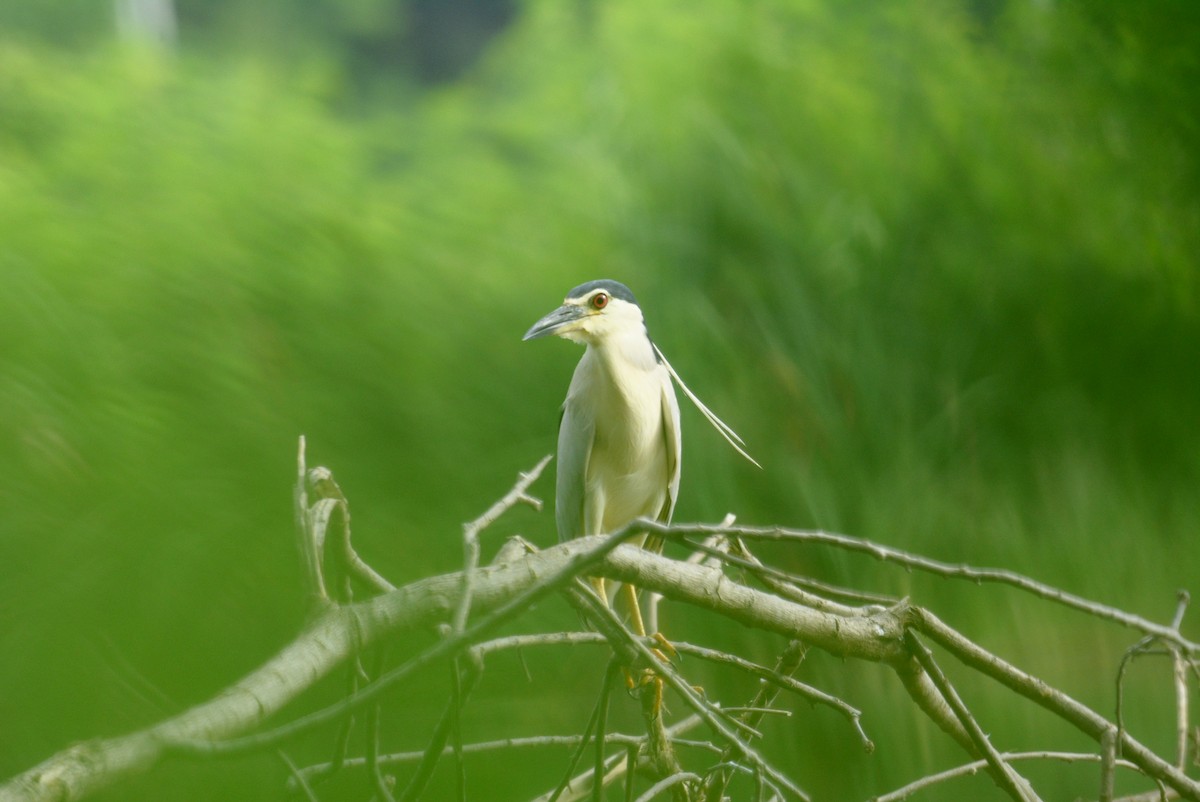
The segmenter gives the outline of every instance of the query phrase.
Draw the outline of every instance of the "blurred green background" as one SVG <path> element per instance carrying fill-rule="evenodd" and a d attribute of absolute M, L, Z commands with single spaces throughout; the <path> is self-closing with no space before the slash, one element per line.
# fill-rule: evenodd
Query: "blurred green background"
<path fill-rule="evenodd" d="M 360 553 L 397 583 L 457 568 L 461 529 L 554 445 L 557 411 L 579 349 L 563 342 L 520 343 L 521 333 L 578 282 L 612 276 L 637 292 L 655 338 L 693 389 L 743 435 L 765 470 L 749 468 L 689 409 L 679 519 L 833 528 L 948 561 L 1006 567 L 1161 621 L 1170 620 L 1177 588 L 1200 588 L 1200 6 L 1190 0 L 1149 2 L 689 0 L 258 2 L 48 0 L 0 6 L 0 778 L 12 775 L 77 740 L 139 728 L 206 698 L 269 657 L 303 626 L 307 610 L 290 509 L 297 435 L 308 435 L 310 461 L 331 467 L 351 499 Z M 996 651 L 1110 715 L 1120 654 L 1138 636 L 1001 590 L 929 580 L 828 550 L 763 550 L 789 569 L 925 603 Z M 839 717 L 801 704 L 793 719 L 768 722 L 768 753 L 820 799 L 861 799 L 962 760 L 881 668 L 812 655 L 799 675 L 863 708 L 878 751 L 865 756 Z M 530 681 L 514 656 L 496 656 L 464 720 L 467 739 L 582 731 L 603 673 L 600 653 L 529 652 Z M 173 762 L 102 799 L 282 799 L 286 768 L 271 754 L 217 764 Z M 947 665 L 1000 748 L 1091 748 L 1064 725 Z M 567 752 L 518 753 L 469 763 L 471 799 L 523 799 L 555 783 Z M 1150 658 L 1130 671 L 1127 722 L 1134 735 L 1169 754 L 1173 711 L 1167 662 Z M 421 748 L 447 693 L 441 670 L 415 680 L 386 700 L 388 750 Z M 783 644 L 666 606 L 662 621 L 671 638 L 727 646 L 769 663 Z M 1031 766 L 1027 772 L 1048 800 L 1096 794 L 1095 767 Z M 553 543 L 553 516 L 520 510 L 490 530 L 485 557 L 511 532 Z M 688 661 L 688 675 L 731 705 L 749 697 L 750 682 Z M 548 601 L 522 627 L 573 628 L 574 613 Z M 289 748 L 299 764 L 328 757 L 331 734 L 323 731 Z M 983 777 L 927 795 L 928 800 L 999 795 Z M 369 799 L 361 775 L 321 789 L 321 799 Z M 334 677 L 292 710 L 335 698 L 344 680 Z M 454 777 L 445 771 L 427 798 L 448 797 Z M 616 723 L 632 727 L 632 703 L 617 699 Z M 534 492 L 553 499 L 552 469 Z"/>

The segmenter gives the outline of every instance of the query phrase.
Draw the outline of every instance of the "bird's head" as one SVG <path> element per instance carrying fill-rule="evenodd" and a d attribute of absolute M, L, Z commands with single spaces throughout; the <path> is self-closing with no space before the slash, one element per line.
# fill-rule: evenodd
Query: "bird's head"
<path fill-rule="evenodd" d="M 598 345 L 610 337 L 633 332 L 645 333 L 644 318 L 631 291 L 624 284 L 608 279 L 588 282 L 575 288 L 569 292 L 562 305 L 539 320 L 524 334 L 523 341 L 553 335 L 584 344 Z"/>

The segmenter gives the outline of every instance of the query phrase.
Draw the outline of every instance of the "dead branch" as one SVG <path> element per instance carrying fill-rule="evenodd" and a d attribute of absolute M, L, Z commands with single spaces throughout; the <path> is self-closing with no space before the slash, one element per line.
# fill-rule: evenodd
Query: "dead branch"
<path fill-rule="evenodd" d="M 597 787 L 626 778 L 626 798 L 635 799 L 634 772 L 648 776 L 644 799 L 662 791 L 677 799 L 720 799 L 734 774 L 751 777 L 768 796 L 807 800 L 801 786 L 752 745 L 762 716 L 776 712 L 775 695 L 782 689 L 845 715 L 870 752 L 858 708 L 792 677 L 808 649 L 882 664 L 894 671 L 917 706 L 978 762 L 917 781 L 880 799 L 893 799 L 983 767 L 1014 800 L 1037 800 L 1037 794 L 1010 764 L 1028 759 L 1099 760 L 1102 770 L 1099 798 L 1110 799 L 1114 768 L 1134 768 L 1159 786 L 1159 796 L 1200 800 L 1200 783 L 1188 774 L 1189 679 L 1196 674 L 1200 647 L 1179 633 L 1186 597 L 1166 626 L 1005 571 L 951 565 L 844 535 L 735 525 L 664 525 L 641 520 L 610 536 L 583 538 L 540 551 L 515 538 L 491 565 L 480 565 L 480 534 L 506 510 L 517 503 L 539 504 L 526 492 L 548 460 L 520 476 L 514 489 L 463 530 L 464 569 L 396 587 L 362 560 L 351 545 L 349 503 L 327 468 L 306 469 L 302 442 L 295 495 L 297 530 L 310 589 L 320 603 L 311 624 L 264 664 L 208 701 L 136 733 L 75 744 L 0 786 L 0 802 L 78 800 L 152 767 L 168 755 L 210 759 L 250 752 L 277 753 L 289 770 L 289 783 L 309 800 L 319 799 L 315 783 L 348 766 L 368 769 L 378 799 L 391 800 L 392 782 L 382 767 L 413 760 L 421 763 L 404 796 L 415 799 L 440 756 L 453 755 L 461 778 L 464 753 L 560 743 L 546 735 L 479 744 L 463 744 L 457 722 L 488 654 L 505 649 L 606 644 L 614 662 L 640 681 L 647 732 L 639 737 L 608 732 L 606 713 L 613 672 L 609 671 L 586 734 L 569 738 L 580 760 L 589 744 L 595 749 L 591 767 L 578 775 L 572 762 L 559 796 L 574 799 L 595 781 Z M 998 582 L 1107 621 L 1134 628 L 1146 636 L 1130 654 L 1147 654 L 1152 643 L 1171 658 L 1176 717 L 1173 756 L 1161 757 L 1111 720 L 984 649 L 918 605 L 814 583 L 756 559 L 742 541 L 773 540 L 842 549 L 904 567 L 977 582 Z M 782 635 L 790 645 L 775 669 L 703 645 L 677 644 L 674 649 L 756 677 L 763 684 L 748 704 L 727 708 L 701 696 L 651 639 L 636 638 L 579 578 L 592 575 L 620 581 L 761 631 Z M 1057 752 L 1011 753 L 995 749 L 918 635 L 965 665 L 1068 722 L 1097 742 L 1098 754 L 1066 757 Z M 451 668 L 454 693 L 425 750 L 389 755 L 378 741 L 381 697 L 401 680 L 433 665 Z M 418 630 L 439 632 L 435 644 L 392 667 L 374 667 L 369 678 L 355 665 L 346 697 L 330 707 L 280 721 L 287 704 L 340 666 L 352 665 L 363 652 Z M 595 633 L 532 633 L 494 637 L 497 628 L 517 619 L 539 601 L 561 592 L 598 628 Z M 300 769 L 279 748 L 286 740 L 325 724 L 341 724 L 338 747 L 330 763 Z M 698 556 L 682 562 L 624 543 L 647 530 L 684 543 Z M 368 706 L 366 756 L 345 757 L 350 713 Z M 676 746 L 719 754 L 719 762 L 700 771 L 675 757 Z M 664 690 L 690 713 L 684 721 L 668 726 L 662 716 Z M 683 732 L 705 723 L 713 741 L 684 741 Z M 348 588 L 352 579 L 377 596 L 354 602 Z M 762 584 L 761 589 L 730 577 L 741 572 Z"/>
<path fill-rule="evenodd" d="M 954 779 L 972 775 L 986 768 L 989 763 L 982 759 L 941 772 L 924 777 L 886 794 L 873 798 L 870 802 L 898 802 L 910 798 L 915 794 L 934 785 Z M 1087 762 L 1101 763 L 1104 757 L 1100 754 L 1042 751 L 1030 752 L 1002 753 L 998 756 L 1007 763 L 1041 760 L 1066 763 Z M 1137 767 L 1128 761 L 1118 760 L 1116 763 L 1119 767 L 1137 771 Z"/>
<path fill-rule="evenodd" d="M 677 540 L 686 535 L 708 536 L 716 534 L 753 540 L 819 544 L 869 556 L 876 560 L 926 572 L 934 575 L 980 583 L 996 583 L 1014 587 L 1036 596 L 1088 614 L 1094 617 L 1120 624 L 1173 643 L 1189 655 L 1200 654 L 1200 644 L 1183 637 L 1177 626 L 1163 625 L 1108 605 L 1086 599 L 1011 571 L 951 564 L 917 555 L 867 540 L 831 532 L 774 527 L 720 526 L 697 524 L 675 524 L 665 525 L 655 521 L 643 520 L 638 527 Z"/>

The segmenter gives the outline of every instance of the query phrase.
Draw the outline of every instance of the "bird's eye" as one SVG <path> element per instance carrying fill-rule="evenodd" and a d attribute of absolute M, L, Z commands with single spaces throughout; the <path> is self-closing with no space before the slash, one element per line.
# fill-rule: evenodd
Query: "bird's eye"
<path fill-rule="evenodd" d="M 601 292 L 591 298 L 591 304 L 595 310 L 602 310 L 608 305 L 610 298 L 608 294 Z"/>

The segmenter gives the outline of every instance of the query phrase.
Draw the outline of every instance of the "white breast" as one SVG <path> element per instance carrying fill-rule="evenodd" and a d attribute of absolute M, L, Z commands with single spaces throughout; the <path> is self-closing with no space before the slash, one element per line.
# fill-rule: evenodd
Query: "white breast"
<path fill-rule="evenodd" d="M 593 442 L 588 461 L 583 515 L 585 534 L 596 534 L 616 531 L 637 517 L 657 517 L 667 499 L 669 464 L 663 429 L 662 387 L 669 379 L 664 368 L 655 360 L 648 341 L 641 335 L 644 350 L 639 350 L 639 343 L 624 343 L 624 347 L 588 348 L 577 369 L 569 402 L 586 409 L 594 424 Z"/>

